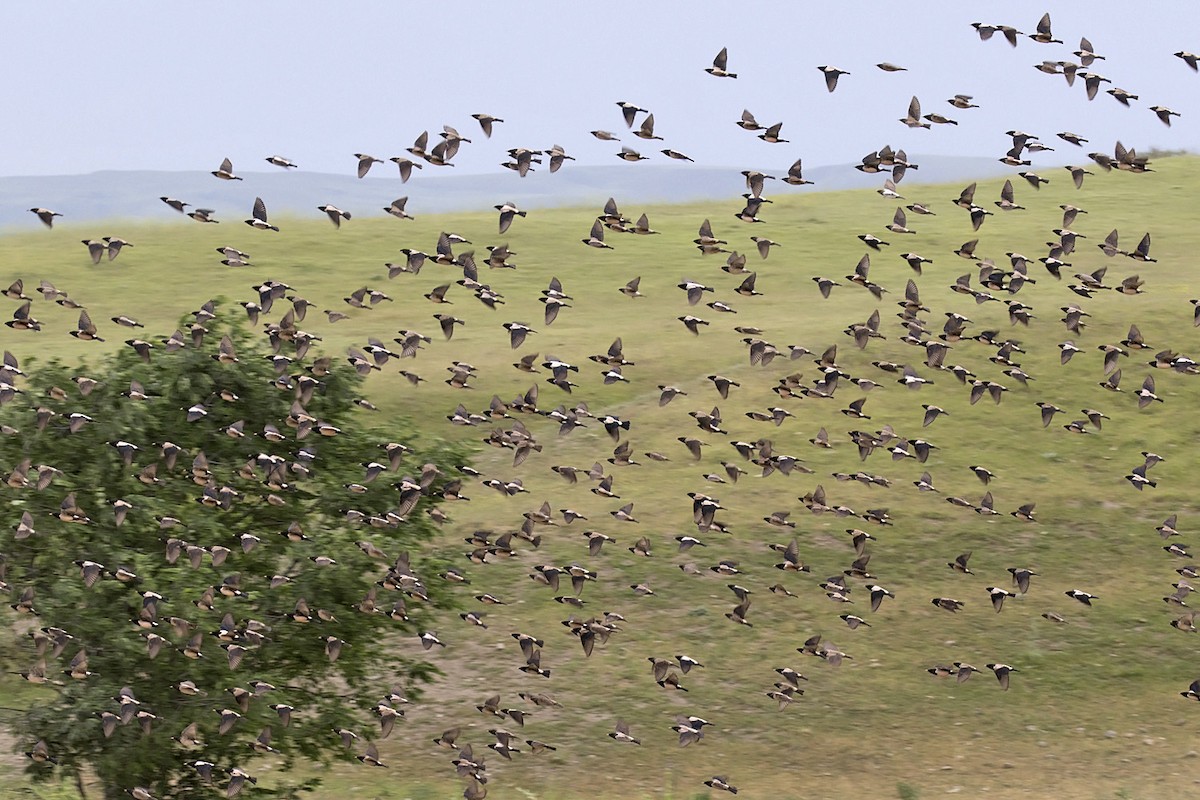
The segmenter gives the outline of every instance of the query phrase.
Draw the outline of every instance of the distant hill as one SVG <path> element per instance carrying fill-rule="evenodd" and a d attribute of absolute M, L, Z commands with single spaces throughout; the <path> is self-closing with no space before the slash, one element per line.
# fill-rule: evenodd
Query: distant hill
<path fill-rule="evenodd" d="M 522 179 L 512 173 L 455 175 L 452 170 L 427 168 L 414 174 L 407 184 L 401 183 L 392 167 L 379 165 L 362 181 L 350 175 L 281 171 L 244 174 L 243 182 L 221 182 L 204 172 L 108 171 L 83 175 L 8 177 L 0 181 L 0 226 L 35 227 L 40 223 L 27 210 L 38 205 L 64 213 L 64 222 L 120 219 L 171 218 L 174 213 L 157 198 L 165 195 L 181 199 L 194 207 L 216 209 L 216 218 L 229 223 L 247 218 L 254 196 L 263 196 L 271 214 L 316 215 L 315 205 L 330 203 L 356 214 L 377 214 L 397 196 L 410 196 L 409 212 L 415 214 L 485 209 L 504 201 L 531 208 L 600 204 L 611 195 L 624 204 L 660 202 L 666 203 L 735 197 L 745 191 L 739 168 L 697 166 L 692 164 L 577 166 L 569 163 L 553 175 L 541 170 Z M 912 156 L 921 169 L 908 175 L 904 185 L 983 179 L 1012 171 L 993 159 L 976 157 Z M 828 165 L 806 170 L 805 177 L 816 184 L 801 191 L 821 191 L 878 186 L 883 177 L 858 173 L 851 165 Z M 768 184 L 767 194 L 796 191 L 785 186 Z M 769 174 L 783 175 L 779 168 L 759 167 Z"/>

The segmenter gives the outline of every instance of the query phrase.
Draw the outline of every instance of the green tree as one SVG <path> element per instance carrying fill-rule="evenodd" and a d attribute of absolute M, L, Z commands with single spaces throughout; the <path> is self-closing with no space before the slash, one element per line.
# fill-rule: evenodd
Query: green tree
<path fill-rule="evenodd" d="M 421 576 L 438 572 L 436 563 L 416 556 L 435 528 L 426 513 L 440 497 L 438 465 L 461 463 L 453 446 L 421 440 L 409 424 L 388 420 L 384 430 L 371 429 L 358 401 L 362 378 L 348 359 L 313 358 L 290 317 L 268 328 L 269 338 L 252 335 L 244 326 L 213 317 L 202 340 L 175 348 L 155 338 L 147 356 L 130 346 L 89 365 L 46 364 L 0 369 L 0 417 L 9 435 L 0 436 L 1 502 L 11 526 L 0 539 L 0 587 L 6 586 L 13 612 L 0 607 L 21 637 L 19 670 L 49 690 L 16 727 L 34 780 L 96 778 L 107 797 L 126 797 L 139 786 L 158 798 L 233 796 L 269 757 L 277 794 L 311 786 L 286 774 L 294 763 L 320 764 L 361 756 L 370 740 L 386 735 L 386 721 L 434 668 L 394 654 L 397 635 L 415 635 L 425 614 L 448 599 Z"/>

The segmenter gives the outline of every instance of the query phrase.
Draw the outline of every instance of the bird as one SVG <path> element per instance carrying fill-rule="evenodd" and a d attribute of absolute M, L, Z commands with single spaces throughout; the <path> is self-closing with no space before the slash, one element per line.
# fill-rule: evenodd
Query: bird
<path fill-rule="evenodd" d="M 786 572 L 807 572 L 811 571 L 810 567 L 802 562 L 799 555 L 799 544 L 797 539 L 793 538 L 783 550 L 784 561 L 775 565 L 775 567 Z M 790 523 L 793 527 L 796 523 Z"/>
<path fill-rule="evenodd" d="M 1039 21 L 1036 28 L 1036 32 L 1032 34 L 1028 34 L 1028 37 L 1036 42 L 1048 44 L 1062 44 L 1062 41 L 1053 38 L 1051 30 L 1051 20 L 1049 12 L 1046 12 Z"/>
<path fill-rule="evenodd" d="M 766 142 L 771 144 L 786 143 L 789 141 L 781 137 L 781 130 L 783 123 L 779 122 L 767 127 L 764 132 L 758 135 L 759 138 Z"/>
<path fill-rule="evenodd" d="M 705 71 L 716 77 L 733 78 L 737 78 L 738 74 L 727 71 L 727 63 L 728 57 L 727 48 L 723 47 L 714 58 L 711 67 L 705 68 Z"/>
<path fill-rule="evenodd" d="M 1081 37 L 1079 49 L 1073 52 L 1076 57 L 1080 58 L 1081 66 L 1088 67 L 1096 60 L 1106 60 L 1106 58 L 1097 54 L 1089 40 L 1085 37 Z"/>
<path fill-rule="evenodd" d="M 812 181 L 805 180 L 803 177 L 803 170 L 802 159 L 797 159 L 788 169 L 788 174 L 782 180 L 790 185 L 798 186 L 805 185 L 812 185 Z"/>
<path fill-rule="evenodd" d="M 1130 101 L 1139 99 L 1139 96 L 1131 93 L 1118 87 L 1107 89 L 1106 92 L 1123 105 L 1129 108 Z"/>
<path fill-rule="evenodd" d="M 991 669 L 997 678 L 1002 690 L 1007 691 L 1010 685 L 1010 674 L 1018 671 L 1017 668 L 1001 663 L 989 663 L 985 665 L 988 669 Z"/>
<path fill-rule="evenodd" d="M 684 278 L 676 287 L 686 292 L 688 304 L 693 306 L 699 303 L 702 297 L 704 292 L 715 292 L 714 288 L 687 278 Z"/>
<path fill-rule="evenodd" d="M 1064 592 L 1065 595 L 1080 602 L 1085 605 L 1090 606 L 1092 605 L 1092 600 L 1097 599 L 1097 596 L 1078 589 L 1072 589 Z"/>
<path fill-rule="evenodd" d="M 838 615 L 847 625 L 852 630 L 856 630 L 859 626 L 871 627 L 870 624 L 860 617 L 850 614 Z"/>
<path fill-rule="evenodd" d="M 1005 598 L 1018 596 L 1013 593 L 999 587 L 986 587 L 990 596 L 993 607 L 997 613 L 1002 611 Z M 1013 578 L 1016 579 L 1015 573 Z"/>
<path fill-rule="evenodd" d="M 871 234 L 859 234 L 858 238 L 863 241 L 866 246 L 878 252 L 882 252 L 881 249 L 882 246 L 890 246 L 889 242 L 880 239 Z"/>
<path fill-rule="evenodd" d="M 340 228 L 341 220 L 349 220 L 351 216 L 350 212 L 343 211 L 330 204 L 325 204 L 317 207 L 317 209 L 325 213 L 336 228 Z M 265 211 L 264 213 L 264 222 L 265 220 Z"/>
<path fill-rule="evenodd" d="M 413 219 L 413 217 L 406 212 L 405 207 L 409 198 L 406 196 L 394 200 L 386 207 L 383 210 L 387 213 L 400 219 Z"/>
<path fill-rule="evenodd" d="M 816 67 L 824 74 L 827 91 L 831 93 L 836 89 L 840 76 L 847 75 L 851 73 L 832 66 L 827 65 Z"/>
<path fill-rule="evenodd" d="M 265 205 L 261 197 L 256 197 L 252 210 L 252 217 L 244 221 L 247 225 L 260 230 L 270 230 L 278 232 L 279 228 L 269 223 L 267 217 L 267 213 Z"/>
<path fill-rule="evenodd" d="M 744 109 L 740 119 L 734 123 L 745 130 L 752 131 L 762 130 L 763 128 L 756 120 L 754 115 L 748 109 Z"/>
<path fill-rule="evenodd" d="M 522 322 L 507 322 L 502 325 L 509 332 L 511 348 L 516 349 L 520 348 L 529 334 L 538 332 Z"/>
<path fill-rule="evenodd" d="M 99 264 L 106 250 L 106 245 L 104 241 L 100 240 L 90 240 L 86 239 L 81 242 L 88 248 L 89 254 L 93 264 Z"/>
<path fill-rule="evenodd" d="M 892 598 L 896 597 L 893 593 L 881 586 L 873 584 L 866 587 L 870 593 L 871 607 L 872 612 L 877 611 L 882 603 L 882 601 L 885 597 Z"/>
<path fill-rule="evenodd" d="M 423 164 L 404 157 L 391 157 L 387 160 L 397 164 L 402 184 L 406 183 L 411 176 L 413 168 L 423 169 Z"/>
<path fill-rule="evenodd" d="M 904 199 L 904 197 L 898 193 L 895 182 L 890 177 L 885 179 L 883 187 L 877 190 L 880 195 L 888 199 Z"/>
<path fill-rule="evenodd" d="M 910 100 L 906 116 L 898 120 L 910 128 L 921 128 L 928 129 L 932 126 L 930 122 L 922 122 L 921 106 L 917 97 L 913 96 Z"/>
<path fill-rule="evenodd" d="M 1143 237 L 1133 252 L 1122 253 L 1133 260 L 1151 263 L 1155 263 L 1156 259 L 1150 257 L 1149 252 L 1151 244 L 1150 234 L 1146 233 Z"/>
<path fill-rule="evenodd" d="M 1145 465 L 1140 465 L 1132 470 L 1130 474 L 1125 476 L 1126 480 L 1129 480 L 1132 486 L 1140 491 L 1147 486 L 1153 488 L 1157 486 L 1157 482 L 1147 477 Z"/>
<path fill-rule="evenodd" d="M 1034 510 L 1037 503 L 1028 503 L 1019 507 L 1017 510 L 1010 512 L 1010 515 L 1019 520 L 1027 522 L 1031 522 L 1035 521 Z"/>
<path fill-rule="evenodd" d="M 641 741 L 631 735 L 628 724 L 619 719 L 616 723 L 613 731 L 608 733 L 608 736 L 618 742 L 640 745 Z"/>
<path fill-rule="evenodd" d="M 668 148 L 660 151 L 663 155 L 665 155 L 671 159 L 692 162 L 694 162 L 694 159 L 679 151 Z"/>
<path fill-rule="evenodd" d="M 231 181 L 234 180 L 244 180 L 234 174 L 231 160 L 228 158 L 224 158 L 217 170 L 210 173 L 219 179 Z"/>
<path fill-rule="evenodd" d="M 897 207 L 893 219 L 892 223 L 886 226 L 886 229 L 894 233 L 901 234 L 914 234 L 917 232 L 906 227 L 907 223 L 906 215 L 903 208 Z"/>
<path fill-rule="evenodd" d="M 738 793 L 738 788 L 730 783 L 729 779 L 725 776 L 716 775 L 702 783 L 710 788 L 729 792 L 735 795 Z"/>
<path fill-rule="evenodd" d="M 743 600 L 729 612 L 727 612 L 725 616 L 732 621 L 741 625 L 748 627 L 754 627 L 746 618 L 750 605 L 750 598 L 743 599 Z"/>
<path fill-rule="evenodd" d="M 1155 392 L 1155 382 L 1152 375 L 1148 375 L 1144 380 L 1142 387 L 1136 393 L 1139 409 L 1145 408 L 1155 401 L 1160 402 L 1165 402 Z"/>
<path fill-rule="evenodd" d="M 1162 524 L 1154 529 L 1159 532 L 1161 537 L 1166 539 L 1174 535 L 1180 534 L 1176 528 L 1178 522 L 1178 518 L 1176 514 L 1172 514 L 1164 520 Z"/>
<path fill-rule="evenodd" d="M 932 598 L 931 602 L 934 606 L 952 613 L 956 613 L 966 605 L 962 601 L 951 598 L 942 597 Z"/>
<path fill-rule="evenodd" d="M 211 215 L 215 213 L 215 211 L 211 209 L 204 209 L 198 208 L 190 212 L 186 215 L 199 222 L 219 224 L 219 221 L 211 218 Z"/>
<path fill-rule="evenodd" d="M 32 213 L 35 214 L 44 225 L 48 228 L 53 228 L 54 218 L 64 216 L 60 213 L 48 209 L 39 207 L 35 207 L 28 210 Z"/>
<path fill-rule="evenodd" d="M 651 113 L 646 116 L 637 130 L 633 132 L 634 135 L 645 140 L 662 140 L 662 137 L 654 135 L 654 115 Z M 627 114 L 626 118 L 628 123 L 630 118 Z"/>
<path fill-rule="evenodd" d="M 69 333 L 79 340 L 103 342 L 105 340 L 97 335 L 97 329 L 86 310 L 81 310 L 76 328 Z"/>
<path fill-rule="evenodd" d="M 365 177 L 375 163 L 383 163 L 382 160 L 368 154 L 357 153 L 353 155 L 357 162 L 357 177 L 360 179 Z"/>
<path fill-rule="evenodd" d="M 377 767 L 386 767 L 385 763 L 381 761 L 377 747 L 374 743 L 368 743 L 364 753 L 356 756 L 356 759 L 365 765 Z"/>
<path fill-rule="evenodd" d="M 504 234 L 510 227 L 514 218 L 518 216 L 523 217 L 527 217 L 527 212 L 519 209 L 513 204 L 508 202 L 494 206 L 499 212 L 499 233 Z"/>
<path fill-rule="evenodd" d="M 1016 210 L 1022 210 L 1024 207 L 1017 204 L 1014 199 L 1014 192 L 1011 180 L 1006 180 L 1001 190 L 1001 199 L 994 202 L 998 207 L 1005 211 Z"/>
<path fill-rule="evenodd" d="M 1158 118 L 1162 122 L 1169 127 L 1171 126 L 1171 116 L 1178 117 L 1181 115 L 1165 106 L 1160 105 L 1150 106 L 1150 109 Z"/>
<path fill-rule="evenodd" d="M 504 122 L 504 120 L 485 113 L 477 113 L 471 115 L 480 125 L 482 131 L 486 138 L 491 138 L 493 131 L 493 125 Z"/>
<path fill-rule="evenodd" d="M 133 244 L 118 237 L 103 237 L 103 241 L 105 245 L 105 251 L 109 262 L 114 261 L 124 247 L 133 247 Z"/>
<path fill-rule="evenodd" d="M 598 249 L 613 249 L 611 245 L 607 244 L 604 239 L 604 224 L 598 219 L 593 224 L 589 237 L 581 240 L 584 245 Z"/>

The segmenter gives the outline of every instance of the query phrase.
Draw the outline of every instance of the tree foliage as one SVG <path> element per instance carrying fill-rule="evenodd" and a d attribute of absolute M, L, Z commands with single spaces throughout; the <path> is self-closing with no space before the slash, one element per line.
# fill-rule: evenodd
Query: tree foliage
<path fill-rule="evenodd" d="M 413 635 L 425 613 L 444 599 L 418 575 L 438 567 L 407 556 L 433 535 L 427 512 L 437 500 L 438 464 L 456 463 L 461 454 L 443 443 L 421 443 L 412 427 L 390 420 L 383 431 L 367 428 L 368 412 L 356 407 L 363 378 L 346 359 L 311 358 L 289 315 L 265 339 L 221 318 L 200 319 L 208 333 L 175 349 L 155 339 L 146 360 L 131 346 L 85 366 L 50 363 L 0 369 L 0 417 L 7 435 L 0 436 L 0 500 L 8 527 L 0 537 L 0 585 L 10 597 L 23 674 L 48 688 L 18 727 L 34 779 L 95 777 L 111 798 L 141 787 L 157 798 L 209 797 L 250 788 L 256 769 L 277 768 L 276 791 L 290 791 L 285 771 L 300 758 L 311 764 L 353 757 L 386 731 L 386 720 L 433 667 L 394 654 L 397 635 Z"/>

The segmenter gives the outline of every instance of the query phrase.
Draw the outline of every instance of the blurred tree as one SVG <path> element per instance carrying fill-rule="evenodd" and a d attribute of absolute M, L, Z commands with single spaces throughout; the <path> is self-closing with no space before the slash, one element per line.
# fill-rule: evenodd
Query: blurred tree
<path fill-rule="evenodd" d="M 359 755 L 373 739 L 386 736 L 416 685 L 433 673 L 431 665 L 395 655 L 396 635 L 415 633 L 427 609 L 449 600 L 420 577 L 440 567 L 406 555 L 431 537 L 434 526 L 425 513 L 440 499 L 438 464 L 460 463 L 463 453 L 446 444 L 422 441 L 408 424 L 389 420 L 385 431 L 372 430 L 357 402 L 364 366 L 305 355 L 311 343 L 288 314 L 262 339 L 239 325 L 201 314 L 191 335 L 133 345 L 90 365 L 24 364 L 24 375 L 11 357 L 0 369 L 0 467 L 5 478 L 0 491 L 7 528 L 0 540 L 0 589 L 12 599 L 5 632 L 18 631 L 22 677 L 47 689 L 16 727 L 33 779 L 98 780 L 106 797 L 186 798 L 237 795 L 269 758 L 274 794 L 312 787 L 286 773 L 295 762 L 323 764 Z"/>

